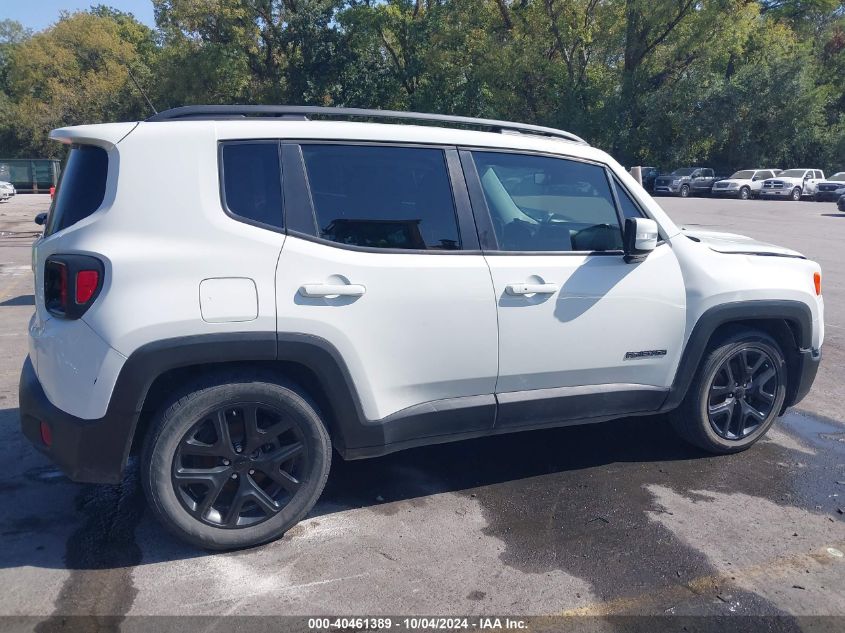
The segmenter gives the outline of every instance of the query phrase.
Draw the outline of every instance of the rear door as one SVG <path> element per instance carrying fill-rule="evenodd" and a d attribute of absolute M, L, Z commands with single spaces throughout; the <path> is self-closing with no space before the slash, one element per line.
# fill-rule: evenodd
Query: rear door
<path fill-rule="evenodd" d="M 492 427 L 495 404 L 493 394 L 497 371 L 497 314 L 489 270 L 481 254 L 456 150 L 438 147 L 316 142 L 283 146 L 286 220 L 289 231 L 277 268 L 277 321 L 281 350 L 287 333 L 308 334 L 331 345 L 346 365 L 361 402 L 364 416 L 370 421 L 405 415 L 420 406 L 464 412 L 460 415 L 432 416 L 435 425 L 409 431 L 411 435 L 422 436 L 482 430 Z"/>
<path fill-rule="evenodd" d="M 585 418 L 649 410 L 659 407 L 672 380 L 682 347 L 685 324 L 685 289 L 679 265 L 670 245 L 664 242 L 641 263 L 629 265 L 623 261 L 621 222 L 626 217 L 643 215 L 638 205 L 602 165 L 573 159 L 527 154 L 468 150 L 462 154 L 485 253 L 493 279 L 499 319 L 499 373 L 496 390 L 500 405 L 496 427 L 543 423 L 544 419 Z"/>

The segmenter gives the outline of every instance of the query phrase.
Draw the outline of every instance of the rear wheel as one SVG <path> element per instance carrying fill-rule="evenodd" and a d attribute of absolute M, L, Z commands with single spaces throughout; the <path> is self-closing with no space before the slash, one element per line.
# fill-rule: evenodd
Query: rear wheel
<path fill-rule="evenodd" d="M 256 372 L 210 376 L 188 388 L 161 411 L 147 437 L 142 460 L 142 480 L 151 508 L 165 526 L 189 543 L 210 549 L 232 549 L 253 546 L 279 538 L 314 506 L 325 485 L 331 461 L 331 447 L 328 434 L 314 406 L 294 386 L 284 384 L 273 375 Z"/>
<path fill-rule="evenodd" d="M 675 430 L 686 440 L 692 444 L 713 453 L 732 453 L 747 449 L 766 433 L 780 412 L 786 393 L 786 365 L 783 353 L 776 341 L 763 332 L 748 328 L 738 328 L 724 336 L 711 349 L 697 373 L 682 404 L 670 417 Z"/>
<path fill-rule="evenodd" d="M 792 190 L 791 195 L 791 199 L 794 201 L 800 201 L 802 196 L 802 192 L 801 188 L 797 187 L 796 187 Z"/>

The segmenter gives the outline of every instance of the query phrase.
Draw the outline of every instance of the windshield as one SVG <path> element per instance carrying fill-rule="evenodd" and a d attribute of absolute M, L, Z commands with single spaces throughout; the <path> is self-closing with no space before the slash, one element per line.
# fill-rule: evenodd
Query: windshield
<path fill-rule="evenodd" d="M 805 170 L 801 169 L 791 169 L 780 173 L 777 177 L 792 178 L 800 178 L 804 176 Z"/>
<path fill-rule="evenodd" d="M 695 168 L 682 168 L 674 171 L 669 175 L 678 176 L 688 176 L 692 174 Z"/>
<path fill-rule="evenodd" d="M 829 178 L 830 181 L 840 181 L 845 182 L 845 172 L 838 172 Z"/>
<path fill-rule="evenodd" d="M 753 178 L 754 171 L 748 170 L 743 171 L 739 171 L 733 174 L 730 178 L 733 179 L 749 179 Z"/>

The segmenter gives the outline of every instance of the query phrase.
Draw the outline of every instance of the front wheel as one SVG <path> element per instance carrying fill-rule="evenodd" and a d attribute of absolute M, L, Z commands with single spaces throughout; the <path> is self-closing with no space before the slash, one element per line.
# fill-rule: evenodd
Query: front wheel
<path fill-rule="evenodd" d="M 687 185 L 683 185 L 680 189 L 680 197 L 684 198 L 688 198 L 690 194 L 690 187 Z"/>
<path fill-rule="evenodd" d="M 223 550 L 255 546 L 278 538 L 306 515 L 316 502 L 325 485 L 331 461 L 331 446 L 328 434 L 314 405 L 295 387 L 268 373 L 243 372 L 208 376 L 185 390 L 158 414 L 146 439 L 142 460 L 142 483 L 151 508 L 165 526 L 185 541 L 206 549 Z"/>
<path fill-rule="evenodd" d="M 779 414 L 785 398 L 787 373 L 784 355 L 778 343 L 764 332 L 749 328 L 736 328 L 722 337 L 706 356 L 693 381 L 681 406 L 670 415 L 673 426 L 680 436 L 690 443 L 709 452 L 720 454 L 739 452 L 748 448 L 765 434 Z"/>
<path fill-rule="evenodd" d="M 750 196 L 750 190 L 747 186 L 743 186 L 740 190 L 739 192 L 739 196 L 741 200 L 748 200 Z"/>
<path fill-rule="evenodd" d="M 802 192 L 801 188 L 797 187 L 796 187 L 792 190 L 791 195 L 791 199 L 794 201 L 800 201 L 802 196 Z"/>

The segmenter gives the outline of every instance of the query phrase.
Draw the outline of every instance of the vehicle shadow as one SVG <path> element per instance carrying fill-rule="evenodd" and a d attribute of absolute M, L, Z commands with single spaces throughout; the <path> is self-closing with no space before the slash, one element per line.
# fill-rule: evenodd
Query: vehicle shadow
<path fill-rule="evenodd" d="M 845 213 L 824 213 L 820 214 L 823 217 L 832 217 L 845 218 Z"/>
<path fill-rule="evenodd" d="M 640 462 L 652 470 L 651 463 L 694 460 L 707 455 L 678 441 L 663 416 L 629 418 L 606 423 L 510 434 L 412 449 L 369 460 L 345 461 L 335 454 L 326 490 L 308 517 L 318 517 L 353 509 L 374 507 L 393 502 L 505 483 L 519 487 L 519 480 L 552 474 L 572 473 L 624 462 Z M 87 571 L 131 568 L 136 565 L 188 559 L 208 554 L 204 551 L 181 543 L 155 522 L 146 522 L 143 553 L 136 539 L 136 529 L 148 512 L 139 479 L 137 459 L 130 462 L 124 480 L 118 485 L 73 484 L 20 437 L 26 460 L 37 465 L 22 476 L 11 477 L 0 469 L 0 491 L 16 508 L 0 519 L 0 534 L 26 546 L 8 548 L 0 558 L 0 568 L 38 567 Z M 0 410 L 0 420 L 6 434 L 16 433 L 18 409 Z M 54 526 L 57 531 L 52 545 L 33 547 L 33 543 L 43 542 L 45 526 Z"/>
<path fill-rule="evenodd" d="M 34 296 L 30 294 L 22 295 L 8 299 L 0 303 L 0 307 L 13 306 L 34 306 Z"/>
<path fill-rule="evenodd" d="M 602 423 L 514 433 L 408 450 L 369 460 L 345 461 L 336 456 L 326 488 L 311 516 L 448 492 L 453 492 L 568 471 L 583 471 L 612 464 L 629 462 L 648 463 L 698 459 L 709 455 L 682 442 L 672 431 L 665 416 L 643 416 Z"/>

